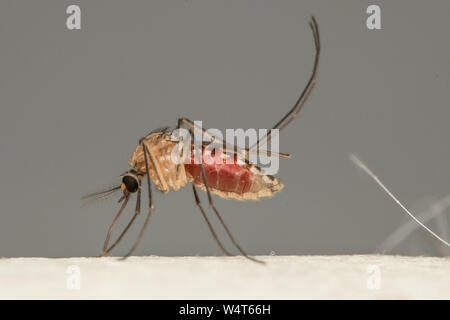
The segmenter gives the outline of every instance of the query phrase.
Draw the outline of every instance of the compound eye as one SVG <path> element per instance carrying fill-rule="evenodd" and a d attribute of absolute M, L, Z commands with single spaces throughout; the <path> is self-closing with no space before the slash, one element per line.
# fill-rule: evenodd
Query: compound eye
<path fill-rule="evenodd" d="M 128 175 L 125 175 L 122 180 L 122 181 L 126 188 L 128 192 L 133 193 L 137 191 L 139 187 L 139 184 L 136 178 L 132 176 Z"/>

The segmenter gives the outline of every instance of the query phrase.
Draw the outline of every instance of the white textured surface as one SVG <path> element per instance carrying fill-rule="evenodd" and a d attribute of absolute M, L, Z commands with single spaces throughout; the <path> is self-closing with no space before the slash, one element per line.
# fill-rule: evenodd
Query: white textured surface
<path fill-rule="evenodd" d="M 450 258 L 403 257 L 374 255 L 356 255 L 352 256 L 268 256 L 260 258 L 266 261 L 267 265 L 259 265 L 248 261 L 240 257 L 133 257 L 121 262 L 116 258 L 81 258 L 59 259 L 35 258 L 0 258 L 0 299 L 28 298 L 35 299 L 77 299 L 81 298 L 94 299 L 228 299 L 342 299 L 346 298 L 367 299 L 412 299 L 425 298 L 450 299 Z M 67 282 L 69 278 L 68 266 L 77 265 L 80 271 L 80 289 L 68 289 Z M 380 271 L 380 288 L 371 290 L 367 286 L 368 278 L 372 275 L 367 270 L 373 265 L 378 266 Z"/>

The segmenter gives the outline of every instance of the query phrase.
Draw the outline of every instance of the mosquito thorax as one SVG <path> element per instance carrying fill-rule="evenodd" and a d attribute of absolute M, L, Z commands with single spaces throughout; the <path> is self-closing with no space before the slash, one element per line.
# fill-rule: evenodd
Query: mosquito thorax
<path fill-rule="evenodd" d="M 140 185 L 140 179 L 132 172 L 128 172 L 122 176 L 122 189 L 126 189 L 129 193 L 134 193 L 139 189 Z"/>

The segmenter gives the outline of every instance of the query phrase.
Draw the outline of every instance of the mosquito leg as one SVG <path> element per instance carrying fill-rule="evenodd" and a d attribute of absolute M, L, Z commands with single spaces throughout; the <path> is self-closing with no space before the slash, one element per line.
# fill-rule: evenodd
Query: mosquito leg
<path fill-rule="evenodd" d="M 144 154 L 145 167 L 146 171 L 147 179 L 148 192 L 149 202 L 149 211 L 153 211 L 154 209 L 153 204 L 153 200 L 151 188 L 151 183 L 150 172 L 148 163 L 147 150 L 146 146 L 143 141 L 141 142 Z"/>
<path fill-rule="evenodd" d="M 233 244 L 245 258 L 255 262 L 264 264 L 265 262 L 259 260 L 254 258 L 247 255 L 233 236 L 230 231 L 225 222 L 216 208 L 211 195 L 206 176 L 202 161 L 200 159 L 199 163 L 201 170 L 202 177 L 203 181 L 207 194 L 210 207 L 212 208 L 223 227 Z"/>
<path fill-rule="evenodd" d="M 196 203 L 200 210 L 205 221 L 206 222 L 211 233 L 216 242 L 224 254 L 228 256 L 232 256 L 231 255 L 224 247 L 218 237 L 205 213 L 205 212 L 201 203 L 195 186 L 193 184 L 192 186 Z"/>
<path fill-rule="evenodd" d="M 108 230 L 107 235 L 105 240 L 103 249 L 101 257 L 105 256 L 107 253 L 107 249 L 111 234 L 114 228 L 114 227 L 122 213 L 126 206 L 128 202 L 129 198 L 128 194 L 126 197 L 125 195 L 125 200 L 122 205 L 113 221 Z"/>
<path fill-rule="evenodd" d="M 106 256 L 114 248 L 115 248 L 122 239 L 132 225 L 139 214 L 140 213 L 141 199 L 141 189 L 139 189 L 137 194 L 137 198 L 136 203 L 135 213 L 129 222 L 120 235 L 112 245 L 104 252 L 106 252 Z"/>
<path fill-rule="evenodd" d="M 154 210 L 154 208 L 151 189 L 149 165 L 148 164 L 148 159 L 147 154 L 150 154 L 151 159 L 152 158 L 152 154 L 151 153 L 147 148 L 145 142 L 142 140 L 141 142 L 144 154 L 144 156 L 146 171 L 148 185 L 149 201 L 149 210 L 146 217 L 145 221 L 135 242 L 133 246 L 129 251 L 123 258 L 124 259 L 125 259 L 131 255 L 139 244 L 141 240 L 150 219 L 151 215 Z"/>
<path fill-rule="evenodd" d="M 149 222 L 151 215 L 151 214 L 153 211 L 149 211 L 146 217 L 145 221 L 143 225 L 136 241 L 132 248 L 130 250 L 122 259 L 123 260 L 129 257 L 134 251 L 139 244 L 142 238 L 146 228 Z"/>
<path fill-rule="evenodd" d="M 177 138 L 179 138 L 178 149 L 178 156 L 182 155 L 182 156 L 184 155 L 183 138 L 181 135 Z M 182 161 L 179 161 L 176 168 L 176 180 L 178 181 L 182 163 Z M 179 118 L 178 120 L 177 129 L 180 129 L 182 124 L 181 120 Z M 180 159 L 180 160 L 184 158 L 185 157 L 181 158 Z"/>
<path fill-rule="evenodd" d="M 141 203 L 141 189 L 139 188 L 137 193 L 137 197 L 135 210 L 135 214 L 139 214 L 140 213 Z"/>
<path fill-rule="evenodd" d="M 179 134 L 178 141 L 178 152 L 179 162 L 176 167 L 176 181 L 180 181 L 180 179 L 183 172 L 183 181 L 185 178 L 184 165 L 183 161 L 184 161 L 185 154 L 184 151 L 183 136 Z M 182 117 L 178 119 L 177 129 L 180 129 L 182 126 Z"/>
<path fill-rule="evenodd" d="M 148 147 L 145 141 L 146 140 L 142 140 L 141 139 L 144 152 L 144 155 L 148 154 L 150 158 L 150 160 L 155 171 L 159 181 L 164 193 L 167 193 L 169 190 L 169 186 L 168 188 L 167 182 L 164 177 L 160 166 L 159 163 L 154 155 Z M 150 179 L 149 171 L 149 169 L 147 173 L 148 175 L 148 179 Z"/>
<path fill-rule="evenodd" d="M 274 125 L 272 129 L 277 129 L 282 130 L 295 119 L 307 100 L 315 85 L 316 84 L 319 64 L 320 53 L 321 49 L 320 38 L 319 30 L 317 22 L 314 16 L 311 17 L 310 26 L 313 33 L 315 48 L 316 51 L 312 74 L 307 84 L 302 93 L 294 105 L 288 113 L 278 122 Z M 255 146 L 259 147 L 269 142 L 271 138 L 271 131 L 269 131 L 266 136 L 259 140 L 254 146 L 250 147 L 250 149 L 254 148 Z"/>
<path fill-rule="evenodd" d="M 118 199 L 117 203 L 120 203 L 126 198 L 124 194 Z"/>
<path fill-rule="evenodd" d="M 215 213 L 226 232 L 233 244 L 245 258 L 258 263 L 264 263 L 264 262 L 249 256 L 244 251 L 236 240 L 231 233 L 231 232 L 222 218 L 220 214 L 215 206 L 214 202 L 213 202 L 209 187 L 207 183 L 206 174 L 205 176 L 204 168 L 202 163 L 200 163 L 200 166 L 202 174 L 203 182 L 204 182 L 207 193 L 209 204 Z"/>

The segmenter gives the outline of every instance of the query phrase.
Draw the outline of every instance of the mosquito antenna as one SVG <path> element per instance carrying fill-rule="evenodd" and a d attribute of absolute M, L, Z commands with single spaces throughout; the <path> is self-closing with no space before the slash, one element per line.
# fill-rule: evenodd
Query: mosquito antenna
<path fill-rule="evenodd" d="M 350 160 L 357 166 L 367 173 L 390 197 L 402 208 L 404 212 L 410 216 L 413 220 L 426 230 L 433 236 L 441 242 L 450 248 L 450 244 L 435 233 L 414 216 L 398 199 L 380 180 L 367 166 L 366 164 L 359 159 L 356 155 L 351 153 L 349 156 Z"/>
<path fill-rule="evenodd" d="M 103 191 L 92 193 L 81 197 L 81 200 L 85 200 L 82 205 L 84 206 L 88 204 L 97 200 L 99 200 L 109 196 L 113 194 L 121 188 L 120 186 L 116 186 L 116 187 L 111 188 Z"/>
<path fill-rule="evenodd" d="M 118 186 L 116 186 L 109 189 L 93 193 L 88 194 L 81 197 L 81 199 L 88 199 L 92 197 L 103 195 L 103 194 L 115 191 L 119 189 L 120 189 L 120 185 Z"/>

